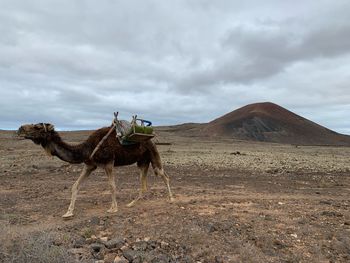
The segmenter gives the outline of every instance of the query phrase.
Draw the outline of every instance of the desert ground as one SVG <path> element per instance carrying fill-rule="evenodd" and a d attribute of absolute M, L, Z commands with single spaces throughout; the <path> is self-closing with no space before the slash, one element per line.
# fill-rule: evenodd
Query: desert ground
<path fill-rule="evenodd" d="M 0 262 L 201 262 L 350 262 L 350 147 L 302 146 L 247 142 L 228 139 L 216 139 L 181 136 L 170 128 L 162 127 L 157 129 L 158 136 L 154 141 L 171 145 L 158 145 L 165 169 L 171 178 L 171 184 L 176 200 L 172 203 L 168 202 L 166 189 L 161 179 L 154 176 L 151 168 L 148 177 L 149 189 L 144 198 L 133 207 L 127 209 L 126 204 L 136 197 L 139 189 L 139 172 L 136 165 L 115 168 L 117 182 L 119 211 L 115 214 L 106 213 L 111 201 L 107 177 L 102 170 L 96 170 L 83 185 L 77 199 L 75 217 L 65 221 L 61 216 L 65 213 L 70 201 L 71 187 L 79 175 L 83 165 L 73 165 L 48 156 L 42 148 L 27 140 L 15 140 L 13 132 L 1 131 L 0 137 Z M 62 132 L 62 136 L 67 142 L 76 143 L 83 141 L 90 132 Z"/>

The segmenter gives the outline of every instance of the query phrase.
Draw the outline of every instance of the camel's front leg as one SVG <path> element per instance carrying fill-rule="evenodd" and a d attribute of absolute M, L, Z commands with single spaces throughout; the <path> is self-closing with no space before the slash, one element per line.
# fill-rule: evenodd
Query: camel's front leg
<path fill-rule="evenodd" d="M 111 187 L 112 201 L 111 208 L 106 212 L 113 213 L 114 213 L 118 211 L 116 197 L 116 191 L 115 178 L 113 174 L 113 170 L 114 164 L 112 163 L 109 164 L 105 166 L 105 171 L 108 177 L 109 183 Z"/>
<path fill-rule="evenodd" d="M 127 207 L 131 207 L 139 200 L 143 198 L 143 194 L 147 191 L 147 176 L 149 165 L 148 163 L 147 165 L 139 167 L 140 169 L 140 180 L 141 186 L 140 188 L 138 197 L 134 200 L 128 204 L 127 203 Z"/>
<path fill-rule="evenodd" d="M 91 173 L 93 171 L 96 169 L 96 166 L 89 165 L 85 165 L 81 174 L 77 180 L 73 185 L 72 188 L 72 192 L 71 201 L 67 212 L 61 217 L 65 218 L 69 218 L 73 216 L 75 214 L 73 214 L 75 206 L 75 202 L 77 197 L 77 194 L 81 184 Z"/>

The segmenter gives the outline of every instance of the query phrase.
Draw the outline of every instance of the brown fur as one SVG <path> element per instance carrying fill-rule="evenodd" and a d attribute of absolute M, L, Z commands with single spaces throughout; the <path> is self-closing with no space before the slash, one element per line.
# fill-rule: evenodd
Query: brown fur
<path fill-rule="evenodd" d="M 98 167 L 105 169 L 112 187 L 112 206 L 111 211 L 116 211 L 115 190 L 114 178 L 112 175 L 112 170 L 113 166 L 121 166 L 136 163 L 141 171 L 141 187 L 139 197 L 128 205 L 133 205 L 136 201 L 142 198 L 142 194 L 145 190 L 147 184 L 146 181 L 147 172 L 150 162 L 156 174 L 162 177 L 168 189 L 170 200 L 172 196 L 169 184 L 169 178 L 163 169 L 159 153 L 155 145 L 151 140 L 141 143 L 125 146 L 121 145 L 116 135 L 115 129 L 102 144 L 98 150 L 90 160 L 90 156 L 98 144 L 112 127 L 104 127 L 93 132 L 84 142 L 75 145 L 71 145 L 64 142 L 51 124 L 40 123 L 34 124 L 24 125 L 20 127 L 17 133 L 19 137 L 32 140 L 33 142 L 42 146 L 49 155 L 56 156 L 62 160 L 72 163 L 84 163 L 85 165 L 81 175 L 73 186 L 72 191 L 72 198 L 70 208 L 64 217 L 69 217 L 73 215 L 74 206 L 77 192 L 82 181 L 94 170 Z"/>
<path fill-rule="evenodd" d="M 44 124 L 38 124 L 34 125 L 30 124 L 21 126 L 16 134 L 27 139 L 30 139 L 37 144 L 39 144 L 50 154 L 70 163 L 82 163 L 99 166 L 112 162 L 117 166 L 129 165 L 135 163 L 139 165 L 145 165 L 151 163 L 154 168 L 162 169 L 162 166 L 160 156 L 155 144 L 151 140 L 138 144 L 123 146 L 116 137 L 116 133 L 114 130 L 111 134 L 98 150 L 91 160 L 90 157 L 91 154 L 97 145 L 108 132 L 111 127 L 105 127 L 95 131 L 82 143 L 75 145 L 70 145 L 64 142 L 56 131 L 52 129 L 46 132 L 41 129 L 44 129 Z M 59 146 L 64 154 L 58 152 L 53 146 L 54 145 Z"/>

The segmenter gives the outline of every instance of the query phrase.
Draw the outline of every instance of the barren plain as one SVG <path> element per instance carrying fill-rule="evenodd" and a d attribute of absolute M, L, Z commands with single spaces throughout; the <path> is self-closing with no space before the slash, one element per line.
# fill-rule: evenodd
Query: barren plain
<path fill-rule="evenodd" d="M 151 168 L 149 174 L 149 190 L 144 199 L 131 208 L 124 206 L 138 195 L 139 183 L 139 172 L 136 165 L 116 168 L 115 173 L 117 179 L 119 211 L 115 214 L 107 214 L 111 199 L 107 177 L 102 170 L 95 171 L 81 188 L 76 205 L 75 218 L 64 221 L 61 216 L 65 213 L 70 201 L 70 190 L 83 165 L 72 165 L 46 155 L 44 150 L 30 141 L 13 139 L 13 132 L 0 131 L 0 262 L 183 262 L 350 262 L 350 147 L 297 146 L 267 143 L 257 143 L 241 141 L 180 136 L 170 128 L 162 127 L 157 129 L 158 135 L 154 141 L 172 143 L 168 145 L 158 145 L 165 168 L 171 179 L 171 186 L 176 198 L 175 202 L 169 204 L 165 187 L 161 179 L 154 176 Z M 62 132 L 62 136 L 67 142 L 78 143 L 85 139 L 90 132 Z"/>

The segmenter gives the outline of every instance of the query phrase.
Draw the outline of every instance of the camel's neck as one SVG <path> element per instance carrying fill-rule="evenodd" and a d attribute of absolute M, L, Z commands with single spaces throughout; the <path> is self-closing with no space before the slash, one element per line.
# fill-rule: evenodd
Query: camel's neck
<path fill-rule="evenodd" d="M 47 152 L 52 155 L 56 156 L 62 160 L 71 163 L 81 163 L 88 159 L 91 153 L 91 151 L 90 147 L 87 147 L 84 143 L 76 145 L 72 145 L 65 143 L 57 133 L 55 133 L 55 135 L 45 142 L 42 143 L 42 145 Z"/>

